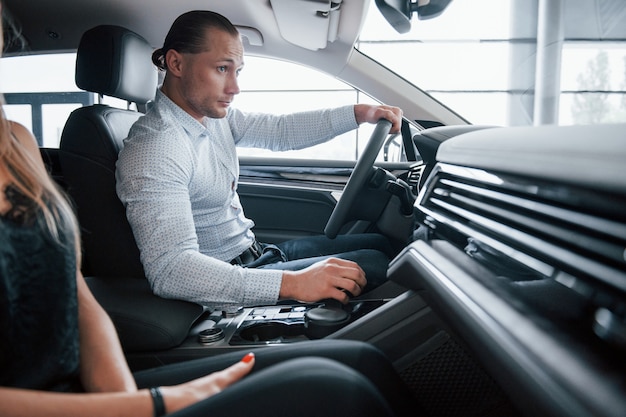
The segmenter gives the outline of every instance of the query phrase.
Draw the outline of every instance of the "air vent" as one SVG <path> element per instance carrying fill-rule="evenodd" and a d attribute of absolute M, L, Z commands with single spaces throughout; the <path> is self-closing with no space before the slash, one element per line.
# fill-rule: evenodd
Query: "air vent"
<path fill-rule="evenodd" d="M 566 282 L 577 282 L 579 278 L 593 285 L 595 295 L 597 287 L 615 293 L 626 295 L 626 197 L 570 185 L 537 181 L 480 170 L 440 164 L 429 178 L 416 203 L 421 221 L 435 231 L 439 236 L 464 246 L 471 242 L 478 242 L 535 271 L 543 276 Z"/>
<path fill-rule="evenodd" d="M 406 182 L 410 185 L 414 193 L 417 194 L 419 186 L 420 180 L 421 180 L 425 165 L 421 162 L 419 162 L 410 166 L 408 171 L 407 176 Z"/>

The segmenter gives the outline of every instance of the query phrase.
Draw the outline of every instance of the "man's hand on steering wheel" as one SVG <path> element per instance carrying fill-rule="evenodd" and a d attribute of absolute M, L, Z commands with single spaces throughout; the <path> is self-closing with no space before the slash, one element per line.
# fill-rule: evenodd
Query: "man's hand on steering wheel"
<path fill-rule="evenodd" d="M 401 128 L 402 118 L 403 113 L 401 109 L 395 106 L 379 105 L 357 104 L 354 107 L 355 118 L 358 124 L 367 123 L 375 124 L 381 119 L 389 120 L 392 124 L 390 131 L 391 134 L 399 133 Z"/>

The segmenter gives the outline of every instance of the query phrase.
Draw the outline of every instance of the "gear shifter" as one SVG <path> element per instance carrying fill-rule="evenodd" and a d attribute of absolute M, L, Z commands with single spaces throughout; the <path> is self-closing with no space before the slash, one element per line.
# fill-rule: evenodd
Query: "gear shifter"
<path fill-rule="evenodd" d="M 342 304 L 338 301 L 333 299 L 323 300 L 322 305 L 309 310 L 305 313 L 305 334 L 311 339 L 320 339 L 338 330 L 350 321 L 350 314 L 344 309 Z"/>

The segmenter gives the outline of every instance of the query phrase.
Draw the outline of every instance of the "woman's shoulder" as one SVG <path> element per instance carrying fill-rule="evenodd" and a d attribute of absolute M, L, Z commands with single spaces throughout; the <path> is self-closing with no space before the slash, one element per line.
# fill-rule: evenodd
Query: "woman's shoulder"
<path fill-rule="evenodd" d="M 38 145 L 36 140 L 32 133 L 24 126 L 18 122 L 12 121 L 8 121 L 10 130 L 13 135 L 22 146 L 34 157 L 38 160 L 42 160 Z"/>

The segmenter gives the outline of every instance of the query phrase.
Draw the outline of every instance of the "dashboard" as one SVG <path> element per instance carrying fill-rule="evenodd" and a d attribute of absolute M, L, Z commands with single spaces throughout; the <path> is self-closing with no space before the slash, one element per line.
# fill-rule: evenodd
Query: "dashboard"
<path fill-rule="evenodd" d="M 438 149 L 437 162 L 421 190 L 415 205 L 422 238 L 412 243 L 394 260 L 389 274 L 392 279 L 419 293 L 452 334 L 463 344 L 498 383 L 520 410 L 529 415 L 608 416 L 626 415 L 626 247 L 626 145 L 623 141 L 624 125 L 605 126 L 487 129 L 446 140 Z"/>

